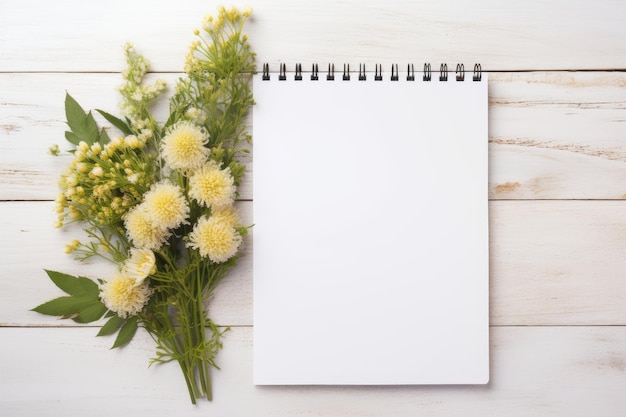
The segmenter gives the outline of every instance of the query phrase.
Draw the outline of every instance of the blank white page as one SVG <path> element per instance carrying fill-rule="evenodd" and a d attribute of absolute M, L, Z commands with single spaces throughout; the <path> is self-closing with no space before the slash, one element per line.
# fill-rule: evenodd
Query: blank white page
<path fill-rule="evenodd" d="M 254 160 L 254 383 L 260 385 L 316 384 L 349 385 L 372 384 L 483 384 L 489 379 L 488 277 L 488 148 L 487 79 L 440 82 L 435 76 L 431 82 L 398 80 L 374 81 L 374 73 L 361 82 L 353 73 L 351 81 L 327 81 L 321 73 L 319 81 L 311 81 L 305 72 L 303 80 L 278 81 L 278 73 L 268 82 L 254 77 L 255 106 L 253 116 Z"/>

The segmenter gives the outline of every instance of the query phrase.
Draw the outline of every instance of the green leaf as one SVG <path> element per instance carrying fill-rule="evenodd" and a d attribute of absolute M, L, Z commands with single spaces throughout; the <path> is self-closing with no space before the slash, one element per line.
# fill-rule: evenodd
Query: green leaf
<path fill-rule="evenodd" d="M 65 104 L 65 108 L 67 123 L 72 133 L 80 140 L 84 141 L 88 144 L 91 145 L 97 141 L 99 137 L 99 129 L 91 112 L 86 113 L 80 105 L 66 92 Z"/>
<path fill-rule="evenodd" d="M 91 112 L 88 112 L 84 122 L 79 128 L 79 133 L 73 128 L 72 130 L 80 136 L 82 135 L 87 143 L 92 144 L 96 142 L 99 138 L 99 130 L 96 122 Z"/>
<path fill-rule="evenodd" d="M 93 299 L 86 297 L 63 296 L 44 303 L 34 308 L 33 311 L 46 315 L 59 316 L 68 316 L 75 317 L 76 314 L 80 314 L 81 309 L 86 307 L 93 303 Z"/>
<path fill-rule="evenodd" d="M 33 310 L 42 314 L 60 316 L 65 319 L 70 318 L 79 323 L 89 323 L 100 319 L 108 310 L 99 298 L 99 286 L 93 281 L 84 277 L 77 277 L 59 272 L 46 270 L 47 274 L 57 287 L 66 292 L 69 296 L 60 297 L 35 307 Z"/>
<path fill-rule="evenodd" d="M 103 145 L 104 145 L 110 142 L 110 138 L 104 128 L 102 128 L 99 135 L 98 142 Z"/>
<path fill-rule="evenodd" d="M 72 132 L 68 131 L 65 132 L 65 137 L 67 141 L 77 146 L 80 142 L 81 139 Z"/>
<path fill-rule="evenodd" d="M 125 320 L 116 315 L 114 315 L 103 325 L 101 329 L 98 333 L 97 336 L 102 336 L 109 335 L 115 332 L 119 327 Z"/>
<path fill-rule="evenodd" d="M 65 102 L 65 106 L 66 118 L 69 125 L 72 126 L 72 124 L 81 124 L 86 117 L 86 113 L 76 100 L 72 97 L 66 92 Z"/>
<path fill-rule="evenodd" d="M 79 323 L 89 323 L 100 319 L 106 313 L 107 309 L 101 301 L 90 297 L 62 296 L 35 307 L 32 311 L 47 315 L 58 316 L 63 319 L 70 318 Z"/>
<path fill-rule="evenodd" d="M 136 332 L 137 328 L 137 317 L 133 316 L 127 320 L 121 328 L 115 341 L 111 349 L 117 348 L 126 344 L 131 340 Z"/>
<path fill-rule="evenodd" d="M 99 286 L 93 281 L 84 277 L 77 277 L 63 273 L 54 271 L 46 270 L 46 272 L 55 285 L 68 294 L 78 297 L 88 297 L 92 299 L 99 299 Z"/>
<path fill-rule="evenodd" d="M 134 133 L 132 131 L 129 127 L 127 123 L 120 119 L 102 110 L 96 109 L 96 111 L 102 115 L 107 121 L 117 128 L 126 135 L 130 135 Z"/>
<path fill-rule="evenodd" d="M 102 318 L 107 311 L 107 307 L 103 303 L 98 300 L 93 300 L 91 303 L 80 308 L 78 315 L 79 316 L 73 317 L 73 320 L 78 323 L 88 323 L 96 321 Z"/>

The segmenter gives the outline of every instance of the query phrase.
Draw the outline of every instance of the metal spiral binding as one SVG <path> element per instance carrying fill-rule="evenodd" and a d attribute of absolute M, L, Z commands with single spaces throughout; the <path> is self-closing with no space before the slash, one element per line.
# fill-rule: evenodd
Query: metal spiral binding
<path fill-rule="evenodd" d="M 316 81 L 319 80 L 318 73 L 319 68 L 317 63 L 316 63 L 312 65 L 311 78 L 312 81 Z"/>
<path fill-rule="evenodd" d="M 443 82 L 448 80 L 448 70 L 447 65 L 446 63 L 442 63 L 440 66 L 440 74 L 439 81 Z"/>
<path fill-rule="evenodd" d="M 268 63 L 264 63 L 263 66 L 263 71 L 262 80 L 266 81 L 270 80 L 269 69 L 269 65 Z"/>
<path fill-rule="evenodd" d="M 476 63 L 474 66 L 474 70 L 473 81 L 481 81 L 482 73 L 481 65 L 480 63 Z"/>
<path fill-rule="evenodd" d="M 294 80 L 298 81 L 302 81 L 302 65 L 299 63 L 297 63 L 296 66 L 296 72 L 294 78 Z"/>
<path fill-rule="evenodd" d="M 424 70 L 423 81 L 427 82 L 431 81 L 431 75 L 432 77 L 431 68 L 431 64 L 429 63 L 425 63 L 424 66 Z"/>
<path fill-rule="evenodd" d="M 349 64 L 344 64 L 343 78 L 343 81 L 350 81 L 350 68 Z"/>
<path fill-rule="evenodd" d="M 415 81 L 415 75 L 414 68 L 413 64 L 408 64 L 407 67 L 407 81 Z"/>
<path fill-rule="evenodd" d="M 456 81 L 464 81 L 465 75 L 465 73 L 464 64 L 460 63 L 456 65 Z"/>
<path fill-rule="evenodd" d="M 391 76 L 390 80 L 393 81 L 398 81 L 399 79 L 399 77 L 398 64 L 392 64 Z"/>
<path fill-rule="evenodd" d="M 382 65 L 380 64 L 376 64 L 375 67 L 375 78 L 374 76 L 375 81 L 382 81 Z"/>
<path fill-rule="evenodd" d="M 465 68 L 463 63 L 457 63 L 455 71 L 455 78 L 457 82 L 465 82 Z M 427 82 L 432 81 L 432 67 L 430 63 L 424 63 L 422 81 Z M 479 83 L 482 79 L 482 68 L 480 63 L 474 63 L 472 80 Z M 448 68 L 447 63 L 440 63 L 440 70 L 439 81 L 444 82 L 448 81 Z M 383 81 L 383 69 L 382 64 L 375 64 L 374 81 Z M 390 81 L 400 81 L 400 76 L 398 64 L 392 64 Z M 283 81 L 287 80 L 287 71 L 285 62 L 279 65 L 278 80 Z M 407 70 L 406 81 L 415 81 L 415 70 L 413 64 L 407 64 Z M 294 80 L 299 81 L 303 81 L 303 72 L 301 63 L 295 64 L 295 71 Z M 359 64 L 358 81 L 364 81 L 367 79 L 365 63 Z M 312 66 L 310 79 L 313 81 L 319 80 L 319 66 L 315 62 Z M 350 64 L 344 63 L 342 78 L 345 81 L 351 81 Z M 329 63 L 326 80 L 331 81 L 335 80 L 335 67 L 333 63 Z M 270 71 L 268 63 L 264 63 L 262 71 L 262 80 L 267 81 L 271 79 Z"/>
<path fill-rule="evenodd" d="M 329 64 L 327 79 L 327 81 L 334 81 L 334 64 Z"/>
<path fill-rule="evenodd" d="M 366 80 L 365 65 L 366 64 L 359 64 L 359 78 L 358 76 L 359 81 L 364 81 Z"/>

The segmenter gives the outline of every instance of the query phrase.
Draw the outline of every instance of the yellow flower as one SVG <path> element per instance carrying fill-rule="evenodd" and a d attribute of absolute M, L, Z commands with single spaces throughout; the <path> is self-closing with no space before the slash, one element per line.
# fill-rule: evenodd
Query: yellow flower
<path fill-rule="evenodd" d="M 124 145 L 124 138 L 119 136 L 114 138 L 105 146 L 105 150 L 109 150 L 112 155 L 116 150 Z"/>
<path fill-rule="evenodd" d="M 85 173 L 87 172 L 88 168 L 87 164 L 83 162 L 79 162 L 76 166 L 76 171 L 80 173 Z"/>
<path fill-rule="evenodd" d="M 101 177 L 105 174 L 104 173 L 103 169 L 99 166 L 96 166 L 92 169 L 91 174 L 95 177 Z"/>
<path fill-rule="evenodd" d="M 202 124 L 206 121 L 207 115 L 199 109 L 194 107 L 193 108 L 189 108 L 185 113 L 185 117 L 190 120 L 196 123 Z"/>
<path fill-rule="evenodd" d="M 78 240 L 74 239 L 71 243 L 67 244 L 65 249 L 65 253 L 71 253 L 75 250 L 77 249 L 80 244 L 80 243 Z"/>
<path fill-rule="evenodd" d="M 95 155 L 99 154 L 102 150 L 102 148 L 100 144 L 98 143 L 94 143 L 91 147 L 90 149 L 93 154 Z"/>
<path fill-rule="evenodd" d="M 208 207 L 217 208 L 227 207 L 233 203 L 236 189 L 233 178 L 230 174 L 230 168 L 220 170 L 216 164 L 212 161 L 198 170 L 190 177 L 189 186 L 190 184 L 189 196 Z"/>
<path fill-rule="evenodd" d="M 154 253 L 148 249 L 144 249 L 132 248 L 130 251 L 130 256 L 126 261 L 122 269 L 124 274 L 135 279 L 139 283 L 143 282 L 146 277 L 155 273 L 156 271 L 156 262 Z"/>
<path fill-rule="evenodd" d="M 72 175 L 67 176 L 65 180 L 65 184 L 69 187 L 75 187 L 78 183 L 78 179 L 77 179 L 75 174 L 70 174 Z"/>
<path fill-rule="evenodd" d="M 211 151 L 205 145 L 208 141 L 208 135 L 204 130 L 197 126 L 190 123 L 182 123 L 172 128 L 163 139 L 161 147 L 162 156 L 165 161 L 172 169 L 191 170 L 198 168 L 205 163 Z"/>
<path fill-rule="evenodd" d="M 208 217 L 202 216 L 190 234 L 188 246 L 199 250 L 201 257 L 208 257 L 212 262 L 221 263 L 226 261 L 235 255 L 242 241 L 241 237 L 232 225 L 227 222 L 221 220 L 217 217 Z"/>
<path fill-rule="evenodd" d="M 70 214 L 71 218 L 75 219 L 79 217 L 81 214 L 79 210 L 74 206 L 70 206 L 69 209 Z M 81 200 L 81 204 L 85 204 L 82 202 Z"/>
<path fill-rule="evenodd" d="M 136 149 L 142 147 L 143 145 L 139 139 L 134 135 L 130 135 L 126 137 L 126 141 L 125 141 L 131 148 Z"/>
<path fill-rule="evenodd" d="M 150 190 L 146 193 L 142 204 L 156 226 L 162 228 L 176 228 L 186 222 L 189 211 L 189 206 L 180 188 L 167 181 L 163 181 L 152 186 Z"/>
<path fill-rule="evenodd" d="M 137 205 L 124 216 L 124 223 L 127 233 L 129 239 L 136 247 L 154 250 L 158 250 L 165 242 L 169 238 L 170 234 L 167 228 L 156 226 L 143 205 Z"/>
<path fill-rule="evenodd" d="M 134 315 L 140 312 L 148 301 L 152 292 L 147 283 L 148 282 L 139 283 L 132 277 L 122 274 L 116 274 L 112 278 L 101 285 L 100 292 L 100 297 L 107 308 L 114 312 L 119 316 L 123 318 Z"/>
<path fill-rule="evenodd" d="M 215 218 L 219 221 L 229 224 L 234 227 L 240 224 L 239 214 L 236 209 L 231 206 L 226 207 L 218 209 L 212 209 L 211 218 Z"/>
<path fill-rule="evenodd" d="M 50 154 L 54 156 L 59 156 L 60 152 L 60 148 L 59 148 L 58 144 L 54 144 L 48 148 Z"/>

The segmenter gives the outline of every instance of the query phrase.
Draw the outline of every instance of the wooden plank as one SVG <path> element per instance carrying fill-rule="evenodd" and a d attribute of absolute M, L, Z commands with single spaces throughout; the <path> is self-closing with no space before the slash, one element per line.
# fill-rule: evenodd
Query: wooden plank
<path fill-rule="evenodd" d="M 623 113 L 626 106 L 626 75 L 619 73 L 555 73 L 540 72 L 536 73 L 490 73 L 489 97 L 490 169 L 490 199 L 626 199 L 626 138 Z M 56 193 L 56 180 L 68 162 L 68 158 L 52 158 L 46 152 L 48 147 L 55 143 L 63 145 L 64 119 L 63 99 L 67 89 L 86 109 L 100 108 L 117 114 L 118 95 L 114 89 L 120 82 L 119 74 L 0 74 L 0 200 L 30 200 L 53 199 Z M 252 199 L 251 160 L 247 159 L 249 169 L 240 191 L 242 199 Z M 155 112 L 161 119 L 167 115 L 166 99 L 157 104 Z M 161 74 L 171 87 L 180 74 Z"/>
<path fill-rule="evenodd" d="M 623 272 L 626 268 L 626 248 L 623 243 L 626 227 L 624 220 L 625 201 L 499 201 L 490 203 L 490 292 L 490 307 L 491 325 L 626 325 L 626 287 L 623 282 Z M 72 321 L 61 321 L 28 311 L 34 306 L 62 294 L 48 279 L 43 270 L 48 269 L 105 278 L 114 272 L 111 265 L 93 262 L 83 265 L 63 253 L 64 245 L 81 234 L 79 230 L 57 230 L 50 226 L 53 220 L 50 202 L 33 203 L 5 202 L 0 204 L 0 224 L 4 232 L 0 237 L 0 246 L 3 250 L 3 261 L 0 266 L 0 326 L 73 326 Z M 220 285 L 211 304 L 211 315 L 217 323 L 225 325 L 249 325 L 253 323 L 252 310 L 253 273 L 252 266 L 252 239 L 247 237 L 241 262 Z M 247 224 L 252 223 L 251 202 L 239 203 L 242 216 Z"/>
<path fill-rule="evenodd" d="M 490 210 L 491 254 L 491 383 L 485 387 L 252 387 L 252 247 L 249 239 L 241 264 L 219 288 L 210 312 L 218 323 L 237 326 L 228 335 L 225 348 L 218 360 L 224 371 L 215 373 L 215 401 L 192 408 L 176 365 L 146 369 L 154 345 L 141 330 L 135 343 L 120 351 L 109 351 L 112 340 L 93 337 L 98 330 L 28 312 L 36 304 L 61 294 L 46 278 L 43 268 L 107 277 L 112 267 L 96 263 L 81 265 L 62 253 L 64 245 L 79 234 L 77 230 L 52 230 L 50 202 L 10 202 L 6 200 L 49 200 L 54 197 L 56 179 L 68 160 L 46 156 L 46 147 L 63 141 L 63 96 L 67 88 L 86 107 L 115 111 L 117 74 L 123 67 L 122 44 L 129 39 L 153 62 L 155 71 L 180 72 L 193 30 L 214 6 L 191 1 L 152 0 L 96 2 L 23 0 L 0 3 L 0 212 L 2 260 L 0 268 L 0 355 L 0 410 L 7 415 L 185 415 L 202 411 L 213 415 L 324 416 L 480 415 L 621 416 L 625 407 L 626 367 L 626 290 L 622 278 L 626 260 L 624 216 L 626 193 L 624 118 L 626 76 L 611 69 L 624 69 L 626 3 L 615 0 L 597 1 L 533 0 L 515 5 L 489 0 L 479 2 L 445 1 L 326 1 L 300 4 L 273 0 L 247 1 L 256 11 L 248 29 L 259 63 L 269 62 L 274 72 L 285 61 L 290 72 L 297 61 L 307 70 L 312 62 L 374 65 L 415 62 L 419 71 L 422 62 L 472 65 L 477 60 L 490 75 L 490 199 Z M 539 69 L 600 69 L 606 72 L 518 72 Z M 244 199 L 252 199 L 251 169 L 241 190 Z M 515 201 L 525 199 L 594 199 L 623 201 Z M 252 223 L 250 201 L 240 204 L 244 217 Z M 171 80 L 179 74 L 161 74 Z"/>
<path fill-rule="evenodd" d="M 64 151 L 72 149 L 64 137 L 64 131 L 68 129 L 65 120 L 64 99 L 67 91 L 87 110 L 102 109 L 112 114 L 119 115 L 118 105 L 121 97 L 115 88 L 123 82 L 120 74 L 0 74 L 0 185 L 0 200 L 53 200 L 57 193 L 57 183 L 59 176 L 73 158 L 66 151 L 62 157 L 52 157 L 48 152 L 49 147 L 56 144 Z M 169 87 L 168 95 L 162 100 L 156 100 L 153 112 L 157 120 L 166 121 L 168 114 L 168 101 L 177 80 L 181 74 L 150 74 L 146 78 L 147 83 L 153 83 L 158 77 L 164 79 Z M 247 174 L 239 188 L 241 199 L 250 199 L 252 195 L 251 167 L 247 166 Z M 93 113 L 100 126 L 110 127 L 110 136 L 120 135 L 119 131 L 106 122 L 97 112 Z M 251 164 L 251 156 L 243 154 L 242 161 Z"/>
<path fill-rule="evenodd" d="M 0 224 L 5 232 L 0 235 L 0 246 L 3 250 L 3 261 L 0 265 L 0 313 L 0 326 L 21 326 L 25 325 L 46 326 L 71 326 L 76 324 L 69 320 L 59 320 L 55 317 L 43 316 L 30 310 L 39 304 L 64 294 L 49 280 L 44 270 L 60 271 L 66 273 L 104 279 L 110 277 L 116 270 L 115 265 L 99 259 L 91 259 L 82 263 L 64 252 L 65 246 L 74 239 L 84 239 L 85 235 L 77 225 L 56 229 L 51 226 L 56 217 L 53 211 L 53 202 L 2 202 L 0 206 Z M 211 316 L 216 323 L 227 325 L 252 324 L 252 239 L 251 234 L 245 239 L 241 249 L 241 258 L 239 263 L 221 283 L 215 293 L 209 309 Z M 245 224 L 252 224 L 251 203 L 247 202 L 239 205 L 240 214 Z"/>
<path fill-rule="evenodd" d="M 436 2 L 426 0 L 411 2 L 396 0 L 382 3 L 371 0 L 325 1 L 294 3 L 275 0 L 258 0 L 246 3 L 255 9 L 254 19 L 247 29 L 260 61 L 270 62 L 276 70 L 279 62 L 302 62 L 307 69 L 311 62 L 365 63 L 369 65 L 414 62 L 448 62 L 450 66 L 462 61 L 468 66 L 480 61 L 486 70 L 571 69 L 603 69 L 624 68 L 626 31 L 622 18 L 626 13 L 626 3 L 609 0 L 600 2 L 553 0 L 547 2 L 539 0 L 527 1 L 514 6 L 493 0 L 470 3 L 459 0 Z M 188 44 L 193 40 L 192 30 L 200 26 L 203 15 L 216 11 L 212 6 L 188 0 L 178 1 L 174 7 L 166 0 L 148 0 L 131 2 L 116 0 L 103 3 L 86 3 L 75 0 L 52 2 L 41 0 L 25 0 L 3 4 L 0 20 L 0 44 L 3 50 L 0 71 L 120 71 L 122 64 L 120 49 L 125 41 L 131 40 L 144 50 L 158 71 L 180 71 Z"/>
<path fill-rule="evenodd" d="M 503 325 L 562 325 L 595 324 L 599 325 L 626 324 L 626 290 L 622 272 L 626 266 L 626 247 L 623 242 L 626 231 L 624 219 L 625 201 L 500 201 L 490 203 L 490 295 L 491 323 Z"/>
<path fill-rule="evenodd" d="M 485 386 L 305 386 L 255 387 L 252 383 L 252 358 L 253 332 L 251 327 L 233 328 L 226 336 L 224 348 L 217 358 L 222 370 L 213 373 L 214 400 L 193 406 L 189 404 L 184 382 L 175 363 L 147 368 L 148 360 L 154 350 L 152 341 L 141 329 L 130 345 L 120 350 L 109 351 L 109 338 L 95 338 L 93 329 L 0 328 L 0 354 L 7 359 L 0 362 L 0 408 L 8 416 L 52 415 L 77 416 L 143 415 L 148 413 L 152 416 L 190 415 L 198 412 L 218 416 L 279 416 L 310 415 L 329 417 L 350 415 L 369 416 L 412 416 L 416 415 L 443 416 L 457 415 L 480 416 L 622 416 L 626 403 L 626 356 L 623 347 L 626 343 L 626 327 L 558 327 L 554 328 L 496 327 L 491 329 L 491 382 Z"/>
<path fill-rule="evenodd" d="M 616 199 L 625 198 L 626 168 L 626 134 L 624 112 L 626 108 L 626 76 L 609 73 L 568 73 L 564 72 L 490 75 L 489 135 L 490 139 L 490 199 L 526 198 L 543 199 L 582 199 L 597 198 Z"/>

